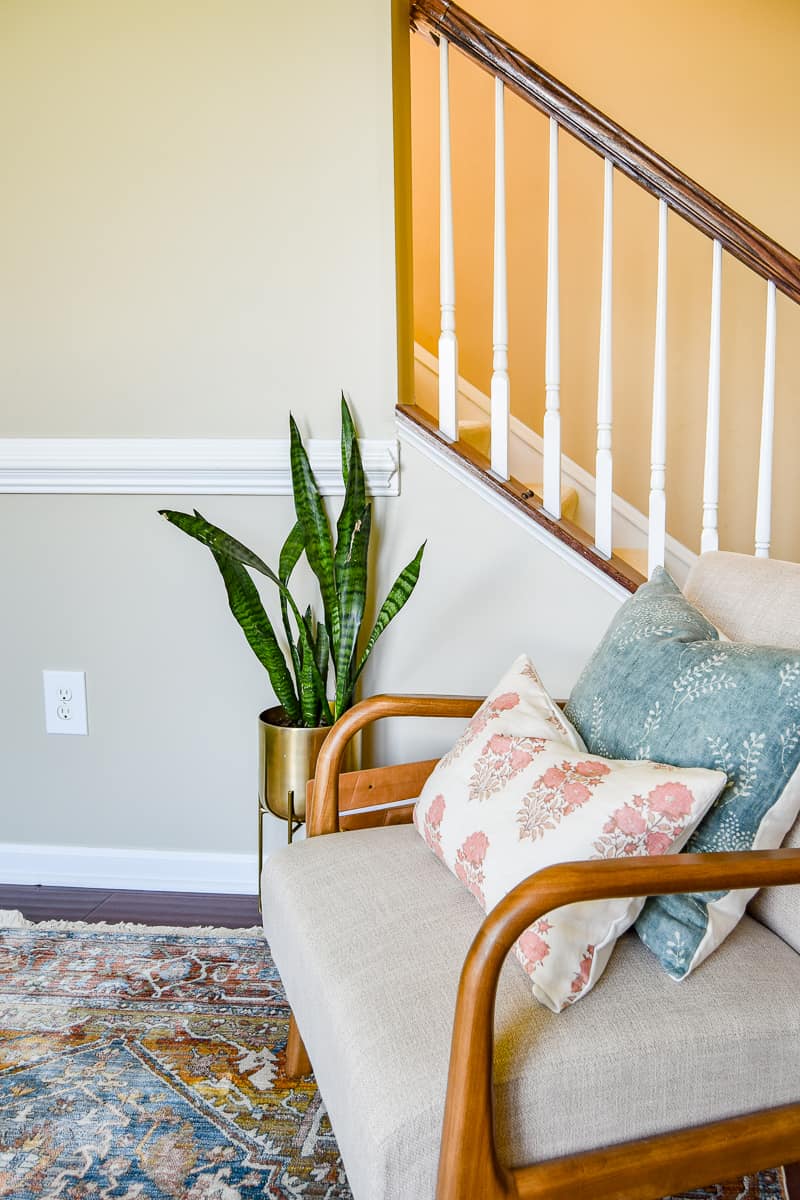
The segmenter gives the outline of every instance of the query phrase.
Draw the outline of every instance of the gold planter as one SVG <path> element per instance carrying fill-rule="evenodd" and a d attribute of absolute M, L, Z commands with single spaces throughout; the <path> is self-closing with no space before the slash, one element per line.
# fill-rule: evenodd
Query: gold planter
<path fill-rule="evenodd" d="M 302 728 L 281 724 L 285 719 L 284 711 L 279 705 L 261 712 L 259 719 L 259 870 L 261 862 L 263 816 L 267 812 L 287 822 L 287 840 L 291 842 L 294 833 L 305 818 L 307 783 L 314 777 L 317 759 L 323 743 L 331 727 Z M 359 769 L 360 763 L 361 739 L 358 733 L 348 746 L 343 767 L 345 771 Z"/>

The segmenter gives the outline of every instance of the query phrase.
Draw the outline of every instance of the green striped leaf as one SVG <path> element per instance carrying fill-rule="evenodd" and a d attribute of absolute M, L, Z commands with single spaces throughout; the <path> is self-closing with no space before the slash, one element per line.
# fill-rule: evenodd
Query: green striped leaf
<path fill-rule="evenodd" d="M 192 515 L 171 510 L 160 510 L 160 515 L 211 550 L 242 564 L 266 576 L 277 586 L 281 594 L 285 595 L 298 629 L 299 638 L 305 650 L 313 657 L 313 632 L 308 627 L 287 587 L 266 563 L 236 539 L 208 521 L 197 511 Z M 323 724 L 330 722 L 324 685 L 316 666 L 312 672 L 314 691 L 323 707 Z"/>
<path fill-rule="evenodd" d="M 291 676 L 271 623 L 254 584 L 246 569 L 238 562 L 221 554 L 211 551 L 223 578 L 231 611 L 242 629 L 249 645 L 267 671 L 274 691 L 290 722 L 298 722 L 300 715 L 300 707 Z"/>
<path fill-rule="evenodd" d="M 290 455 L 295 509 L 298 521 L 302 528 L 307 559 L 319 583 L 326 623 L 335 653 L 339 640 L 339 612 L 335 578 L 333 546 L 328 518 L 295 420 L 290 414 Z"/>
<path fill-rule="evenodd" d="M 354 524 L 350 540 L 349 554 L 342 562 L 340 575 L 341 579 L 339 594 L 341 624 L 339 645 L 335 657 L 336 690 L 335 701 L 335 718 L 340 717 L 351 701 L 354 683 L 352 669 L 366 602 L 369 540 L 371 527 L 371 505 L 367 504 L 362 510 Z M 355 458 L 352 463 L 351 479 L 355 473 Z"/>
<path fill-rule="evenodd" d="M 287 586 L 291 575 L 304 549 L 304 540 L 301 526 L 297 521 L 285 541 L 280 553 L 279 564 L 279 578 Z M 280 596 L 281 613 L 283 626 L 290 651 L 295 674 L 298 696 L 301 690 L 300 665 L 298 648 L 295 642 L 288 611 L 288 602 L 285 594 L 281 591 Z"/>
<path fill-rule="evenodd" d="M 344 584 L 344 576 L 353 551 L 352 542 L 355 525 L 362 517 L 366 504 L 366 489 L 363 466 L 357 440 L 354 435 L 351 442 L 350 467 L 347 479 L 344 500 L 337 524 L 337 541 L 334 562 L 335 582 L 341 610 L 341 595 Z"/>
<path fill-rule="evenodd" d="M 399 574 L 380 610 L 374 626 L 362 655 L 353 679 L 353 690 L 375 644 L 390 622 L 405 605 L 415 587 L 419 577 L 422 558 L 426 543 L 423 543 L 415 556 Z"/>
<path fill-rule="evenodd" d="M 279 567 L 279 576 L 284 584 L 288 584 L 291 575 L 304 549 L 304 540 L 303 533 L 300 523 L 296 522 L 286 539 L 280 552 Z"/>
<path fill-rule="evenodd" d="M 341 446 L 343 482 L 347 485 L 350 469 L 353 440 L 357 438 L 356 431 L 345 395 L 342 390 L 341 397 Z"/>
<path fill-rule="evenodd" d="M 172 510 L 159 510 L 160 515 L 186 533 L 211 549 L 234 559 L 264 575 L 277 585 L 280 590 L 287 591 L 285 586 L 278 577 L 265 562 L 236 539 L 208 521 L 196 509 L 193 515 Z M 290 604 L 296 610 L 291 596 L 287 594 Z M 300 620 L 299 612 L 295 613 Z"/>
<path fill-rule="evenodd" d="M 320 711 L 321 707 L 319 699 L 315 692 L 313 684 L 313 673 L 316 668 L 316 662 L 315 653 L 308 651 L 304 646 L 301 663 L 300 688 L 300 702 L 302 710 L 304 726 L 315 727 L 320 724 Z M 313 629 L 313 613 L 310 605 L 304 615 L 304 620 L 309 628 Z"/>
<path fill-rule="evenodd" d="M 327 680 L 329 668 L 330 648 L 330 643 L 327 629 L 323 622 L 317 625 L 316 638 L 315 658 L 317 667 L 324 684 L 327 685 Z"/>

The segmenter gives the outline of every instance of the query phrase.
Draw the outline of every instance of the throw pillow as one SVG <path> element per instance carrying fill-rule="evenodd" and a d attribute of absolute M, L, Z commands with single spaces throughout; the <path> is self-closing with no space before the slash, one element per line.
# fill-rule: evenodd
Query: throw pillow
<path fill-rule="evenodd" d="M 719 640 L 717 631 L 684 597 L 664 569 L 659 569 L 621 608 L 571 694 L 566 711 L 593 753 L 721 769 L 728 778 L 726 789 L 685 847 L 689 853 L 778 847 L 800 811 L 800 652 Z M 651 897 L 636 924 L 638 934 L 672 977 L 683 979 L 723 941 L 740 919 L 754 891 Z"/>
<path fill-rule="evenodd" d="M 587 754 L 573 730 L 547 695 L 529 661 L 519 659 L 487 699 L 455 747 L 440 761 L 425 786 L 414 813 L 415 827 L 433 851 L 489 911 L 520 881 L 545 866 L 567 861 L 668 853 L 681 847 L 727 780 L 720 771 L 674 769 L 646 762 L 619 763 Z M 644 900 L 625 898 L 567 905 L 533 923 L 515 943 L 515 954 L 531 979 L 534 997 L 557 1013 L 587 993 L 602 974 L 617 938 L 635 921 Z"/>

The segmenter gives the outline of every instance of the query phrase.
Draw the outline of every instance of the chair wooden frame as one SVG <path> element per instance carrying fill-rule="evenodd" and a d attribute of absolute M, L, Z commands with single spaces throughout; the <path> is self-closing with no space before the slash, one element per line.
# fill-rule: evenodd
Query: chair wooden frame
<path fill-rule="evenodd" d="M 495 1144 L 493 1111 L 494 1006 L 500 971 L 513 943 L 529 924 L 556 907 L 577 901 L 639 895 L 800 884 L 800 849 L 608 860 L 564 864 L 545 869 L 521 882 L 485 918 L 464 963 L 457 996 L 436 1200 L 569 1200 L 577 1194 L 591 1194 L 594 1200 L 652 1200 L 740 1174 L 761 1170 L 800 1159 L 800 1102 L 607 1148 L 509 1170 L 500 1163 Z M 376 804 L 397 803 L 417 794 L 436 761 L 339 775 L 346 745 L 359 730 L 384 717 L 472 717 L 483 699 L 475 697 L 381 695 L 357 704 L 334 725 L 320 753 L 315 780 L 309 786 L 308 835 L 318 836 L 354 826 L 382 825 L 411 820 L 411 805 L 367 812 Z M 309 1072 L 311 1066 L 293 1018 L 286 1057 L 289 1075 Z M 787 1181 L 796 1196 L 798 1169 L 787 1167 Z"/>

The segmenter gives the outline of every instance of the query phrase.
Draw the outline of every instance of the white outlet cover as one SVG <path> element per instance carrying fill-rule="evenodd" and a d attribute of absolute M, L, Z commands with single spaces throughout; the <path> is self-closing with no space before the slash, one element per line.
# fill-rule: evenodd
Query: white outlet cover
<path fill-rule="evenodd" d="M 88 736 L 85 672 L 77 671 L 65 671 L 43 670 L 43 677 L 45 712 L 45 727 L 48 734 Z"/>

